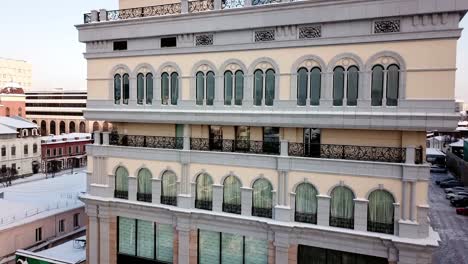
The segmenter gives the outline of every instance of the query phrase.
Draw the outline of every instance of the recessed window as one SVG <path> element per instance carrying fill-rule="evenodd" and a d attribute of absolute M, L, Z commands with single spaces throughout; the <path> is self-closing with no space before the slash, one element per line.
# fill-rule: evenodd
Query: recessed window
<path fill-rule="evenodd" d="M 65 231 L 65 220 L 63 219 L 59 221 L 59 232 L 61 233 Z"/>
<path fill-rule="evenodd" d="M 80 227 L 79 226 L 79 213 L 75 213 L 77 214 L 74 214 L 73 219 L 73 224 L 74 228 Z"/>
<path fill-rule="evenodd" d="M 161 48 L 172 47 L 176 47 L 177 44 L 176 37 L 169 37 L 167 38 L 161 38 Z"/>
<path fill-rule="evenodd" d="M 40 227 L 36 229 L 35 232 L 35 238 L 36 242 L 41 241 L 42 239 L 42 228 Z"/>
<path fill-rule="evenodd" d="M 113 44 L 113 49 L 114 51 L 119 50 L 127 50 L 127 41 L 114 41 Z"/>

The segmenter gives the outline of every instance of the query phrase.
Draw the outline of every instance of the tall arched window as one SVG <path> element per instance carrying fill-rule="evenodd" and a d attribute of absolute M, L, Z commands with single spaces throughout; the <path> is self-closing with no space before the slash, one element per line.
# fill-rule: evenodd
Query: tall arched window
<path fill-rule="evenodd" d="M 38 150 L 38 146 L 35 142 L 33 145 L 33 153 L 36 154 Z"/>
<path fill-rule="evenodd" d="M 262 217 L 272 218 L 272 186 L 270 182 L 266 179 L 259 179 L 254 182 L 253 187 L 252 206 L 252 215 Z"/>
<path fill-rule="evenodd" d="M 43 119 L 40 124 L 41 126 L 41 135 L 43 136 L 47 136 L 47 126 L 45 121 Z"/>
<path fill-rule="evenodd" d="M 242 103 L 244 95 L 244 74 L 241 70 L 237 70 L 235 74 L 235 88 L 234 95 L 235 105 L 242 105 Z"/>
<path fill-rule="evenodd" d="M 212 194 L 213 196 L 212 186 L 213 182 L 212 177 L 205 173 L 201 173 L 197 178 L 196 183 L 196 194 L 195 207 L 199 209 L 210 210 L 212 210 Z"/>
<path fill-rule="evenodd" d="M 161 177 L 161 204 L 171 205 L 176 206 L 177 204 L 177 179 L 175 173 L 171 171 L 165 171 Z"/>
<path fill-rule="evenodd" d="M 60 132 L 60 134 L 62 134 L 66 132 L 65 126 L 65 122 L 63 121 L 61 121 L 59 126 Z"/>
<path fill-rule="evenodd" d="M 173 72 L 171 75 L 171 97 L 170 95 L 172 105 L 177 105 L 178 98 L 179 94 L 179 76 L 177 72 Z"/>
<path fill-rule="evenodd" d="M 145 83 L 144 75 L 143 73 L 139 73 L 137 76 L 137 104 L 143 104 L 144 98 L 144 81 Z"/>
<path fill-rule="evenodd" d="M 333 76 L 333 105 L 336 106 L 341 106 L 343 105 L 344 91 L 344 68 L 339 66 L 334 69 Z"/>
<path fill-rule="evenodd" d="M 96 120 L 93 124 L 93 132 L 98 131 L 100 130 L 100 126 L 98 122 Z"/>
<path fill-rule="evenodd" d="M 140 201 L 148 202 L 152 202 L 152 181 L 151 183 L 152 176 L 151 172 L 148 169 L 144 168 L 140 169 L 138 173 L 137 200 Z"/>
<path fill-rule="evenodd" d="M 50 128 L 49 130 L 50 134 L 55 135 L 56 133 L 56 125 L 55 121 L 51 121 L 50 124 Z"/>
<path fill-rule="evenodd" d="M 205 96 L 205 76 L 203 72 L 197 72 L 196 77 L 196 104 L 199 105 L 203 105 L 203 103 Z"/>
<path fill-rule="evenodd" d="M 164 72 L 161 76 L 161 94 L 162 104 L 166 105 L 170 104 L 173 105 L 177 105 L 178 98 L 179 82 L 178 77 L 179 79 L 178 73 L 174 72 L 171 74 Z"/>
<path fill-rule="evenodd" d="M 205 98 L 206 100 L 206 105 L 213 105 L 214 100 L 215 96 L 215 77 L 214 72 L 210 71 L 206 73 L 206 74 L 200 71 L 196 75 L 196 101 L 197 105 L 203 105 Z"/>
<path fill-rule="evenodd" d="M 307 95 L 308 83 L 308 70 L 305 68 L 300 68 L 297 73 L 297 104 L 300 106 L 305 106 L 306 104 Z"/>
<path fill-rule="evenodd" d="M 116 104 L 120 104 L 121 100 L 121 95 L 122 85 L 121 76 L 120 74 L 116 74 L 114 77 L 114 103 Z"/>
<path fill-rule="evenodd" d="M 169 74 L 165 72 L 161 74 L 161 103 L 164 105 L 168 105 L 169 103 L 169 89 L 170 91 L 169 84 Z"/>
<path fill-rule="evenodd" d="M 374 106 L 381 106 L 382 104 L 383 93 L 384 75 L 384 69 L 381 65 L 377 65 L 372 68 L 372 72 L 371 93 L 371 105 Z"/>
<path fill-rule="evenodd" d="M 400 68 L 397 65 L 393 64 L 387 68 L 387 88 L 386 93 L 387 105 L 390 106 L 397 106 L 398 103 L 399 91 Z"/>
<path fill-rule="evenodd" d="M 231 71 L 226 71 L 224 74 L 224 104 L 226 105 L 230 105 L 232 104 L 233 84 L 233 75 Z"/>
<path fill-rule="evenodd" d="M 227 177 L 224 181 L 223 186 L 223 211 L 226 212 L 238 214 L 241 214 L 241 184 L 237 177 L 236 177 L 232 175 Z"/>
<path fill-rule="evenodd" d="M 388 192 L 384 190 L 376 190 L 371 193 L 368 198 L 368 217 L 367 230 L 371 232 L 376 232 L 390 234 L 394 234 L 394 204 L 395 202 L 393 196 Z"/>
<path fill-rule="evenodd" d="M 275 97 L 275 71 L 272 69 L 270 69 L 266 71 L 265 86 L 265 105 L 269 106 L 273 106 L 273 104 Z"/>
<path fill-rule="evenodd" d="M 302 183 L 296 188 L 295 205 L 295 221 L 308 223 L 315 224 L 317 223 L 317 199 L 316 195 L 318 194 L 317 190 L 309 183 Z"/>
<path fill-rule="evenodd" d="M 128 199 L 128 170 L 123 167 L 119 167 L 116 169 L 115 176 L 115 187 L 114 196 L 115 198 Z"/>
<path fill-rule="evenodd" d="M 354 195 L 352 191 L 348 188 L 343 186 L 339 186 L 334 188 L 331 194 L 330 207 L 330 215 L 329 224 L 330 226 L 354 229 Z"/>
<path fill-rule="evenodd" d="M 206 74 L 206 105 L 213 105 L 214 100 L 215 96 L 215 76 L 213 72 L 211 71 Z"/>
<path fill-rule="evenodd" d="M 358 93 L 359 79 L 359 70 L 356 66 L 352 66 L 348 68 L 347 73 L 347 97 L 346 95 L 347 101 L 347 105 L 350 106 L 356 106 L 357 104 Z"/>
<path fill-rule="evenodd" d="M 153 74 L 151 73 L 147 73 L 146 76 L 146 104 L 150 105 L 152 104 L 153 96 Z"/>
<path fill-rule="evenodd" d="M 129 76 L 128 74 L 124 74 L 123 77 L 123 104 L 128 104 L 129 100 L 130 90 L 130 83 Z"/>
<path fill-rule="evenodd" d="M 75 123 L 76 122 L 70 121 L 69 126 L 69 133 L 74 133 L 76 132 Z"/>
<path fill-rule="evenodd" d="M 24 152 L 23 150 L 24 154 L 24 155 L 28 155 L 29 153 L 29 148 L 27 144 L 25 144 L 24 147 Z"/>
<path fill-rule="evenodd" d="M 263 82 L 264 84 L 263 71 L 259 69 L 254 72 L 254 103 L 256 106 L 260 106 L 262 105 L 263 97 Z"/>
<path fill-rule="evenodd" d="M 310 75 L 310 104 L 315 106 L 320 104 L 321 90 L 321 69 L 317 67 L 315 67 L 311 70 Z"/>

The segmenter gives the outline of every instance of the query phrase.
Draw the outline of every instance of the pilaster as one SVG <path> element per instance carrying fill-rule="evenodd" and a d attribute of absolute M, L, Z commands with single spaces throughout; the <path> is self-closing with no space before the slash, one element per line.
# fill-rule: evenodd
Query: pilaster
<path fill-rule="evenodd" d="M 94 145 L 100 145 L 101 143 L 100 131 L 96 131 L 92 132 L 94 133 Z"/>
<path fill-rule="evenodd" d="M 213 205 L 212 210 L 215 212 L 220 212 L 222 211 L 223 195 L 223 185 L 215 184 L 212 185 L 213 190 L 212 207 Z"/>
<path fill-rule="evenodd" d="M 88 235 L 87 239 L 88 263 L 91 264 L 99 264 L 99 243 L 100 245 L 99 236 L 99 229 L 98 225 L 99 225 L 97 216 L 98 212 L 97 210 L 97 206 L 93 205 L 86 205 L 86 213 L 88 216 L 88 224 L 87 235 Z"/>
<path fill-rule="evenodd" d="M 252 188 L 248 187 L 241 187 L 241 214 L 245 216 L 251 216 L 252 208 Z"/>
<path fill-rule="evenodd" d="M 318 208 L 317 209 L 317 224 L 323 226 L 329 226 L 330 205 L 330 201 L 331 197 L 327 195 L 317 195 Z"/>
<path fill-rule="evenodd" d="M 354 229 L 356 230 L 363 231 L 367 231 L 367 222 L 368 200 L 362 199 L 354 199 Z"/>
<path fill-rule="evenodd" d="M 129 176 L 128 179 L 128 200 L 132 201 L 136 201 L 137 195 L 137 178 L 133 176 Z"/>
<path fill-rule="evenodd" d="M 102 138 L 102 145 L 109 145 L 109 138 L 110 132 L 102 132 L 103 137 Z"/>
<path fill-rule="evenodd" d="M 161 180 L 159 179 L 152 179 L 152 203 L 155 204 L 160 204 L 161 190 Z"/>

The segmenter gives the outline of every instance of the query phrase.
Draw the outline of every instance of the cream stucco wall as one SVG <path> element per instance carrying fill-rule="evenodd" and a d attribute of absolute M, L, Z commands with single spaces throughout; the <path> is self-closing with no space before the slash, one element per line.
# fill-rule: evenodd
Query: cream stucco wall
<path fill-rule="evenodd" d="M 128 170 L 129 176 L 134 176 L 135 178 L 138 174 L 139 169 L 143 168 L 147 168 L 151 173 L 154 179 L 158 179 L 162 173 L 168 170 L 172 170 L 177 176 L 178 181 L 180 181 L 181 169 L 181 164 L 174 162 L 150 161 L 129 159 L 109 158 L 108 160 L 106 170 L 107 168 L 108 175 L 113 175 L 115 171 L 119 166 L 123 166 Z M 90 169 L 88 165 L 88 172 Z"/>
<path fill-rule="evenodd" d="M 203 60 L 208 60 L 213 63 L 218 70 L 225 61 L 234 58 L 241 60 L 248 68 L 257 59 L 263 57 L 271 58 L 278 64 L 280 76 L 280 99 L 285 100 L 290 98 L 290 75 L 293 64 L 304 55 L 314 55 L 318 56 L 328 63 L 337 55 L 347 52 L 351 52 L 359 56 L 364 63 L 372 56 L 379 52 L 386 51 L 392 51 L 398 53 L 404 58 L 407 69 L 407 80 L 406 95 L 408 99 L 454 99 L 454 93 L 456 58 L 456 39 L 444 39 L 440 40 L 411 41 L 345 45 L 335 45 L 311 47 L 256 50 L 244 51 L 201 53 L 174 55 L 128 57 L 105 59 L 88 59 L 88 99 L 93 100 L 102 99 L 111 100 L 113 68 L 117 65 L 122 64 L 127 66 L 133 72 L 140 63 L 149 63 L 154 69 L 158 69 L 163 63 L 171 61 L 177 64 L 181 68 L 182 99 L 189 99 L 190 89 L 195 89 L 189 85 L 194 64 Z"/>

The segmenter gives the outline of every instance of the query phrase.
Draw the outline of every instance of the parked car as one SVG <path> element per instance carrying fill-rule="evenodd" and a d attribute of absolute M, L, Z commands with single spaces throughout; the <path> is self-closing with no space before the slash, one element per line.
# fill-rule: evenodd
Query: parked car
<path fill-rule="evenodd" d="M 457 187 L 459 186 L 461 187 L 465 185 L 463 183 L 456 180 L 452 180 L 450 181 L 442 182 L 440 183 L 440 187 L 445 188 Z"/>
<path fill-rule="evenodd" d="M 440 173 L 444 173 L 447 172 L 446 163 L 446 155 L 441 151 L 437 149 L 433 148 L 427 148 L 426 151 L 426 161 L 431 164 L 430 172 Z"/>
<path fill-rule="evenodd" d="M 434 182 L 438 185 L 440 185 L 441 182 L 443 182 L 451 180 L 456 180 L 452 177 L 454 176 L 446 176 L 444 177 L 439 179 Z"/>
<path fill-rule="evenodd" d="M 456 213 L 460 215 L 463 215 L 468 216 L 468 205 L 467 207 L 461 208 L 456 208 Z"/>
<path fill-rule="evenodd" d="M 455 187 L 451 188 L 445 188 L 444 191 L 446 193 L 450 193 L 462 191 L 468 191 L 468 187 Z"/>
<path fill-rule="evenodd" d="M 462 197 L 457 197 L 453 199 L 450 201 L 453 206 L 458 207 L 463 207 L 468 206 L 468 196 L 464 196 Z"/>
<path fill-rule="evenodd" d="M 453 192 L 455 193 L 450 193 L 446 194 L 446 198 L 450 200 L 460 196 L 468 196 L 468 192 Z"/>

